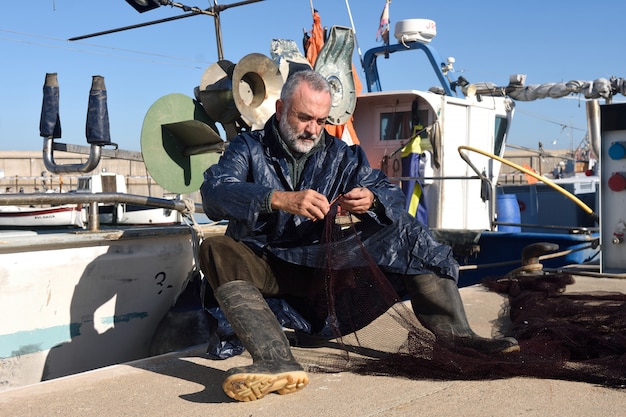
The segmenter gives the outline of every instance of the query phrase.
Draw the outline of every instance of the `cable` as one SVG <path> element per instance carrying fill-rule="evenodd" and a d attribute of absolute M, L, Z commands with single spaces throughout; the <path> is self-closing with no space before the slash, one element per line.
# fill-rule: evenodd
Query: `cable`
<path fill-rule="evenodd" d="M 208 64 L 208 62 L 199 60 L 168 55 L 101 45 L 84 42 L 75 42 L 76 45 L 86 46 L 82 48 L 74 46 L 69 46 L 66 40 L 47 36 L 3 29 L 0 29 L 0 33 L 6 33 L 26 37 L 26 39 L 0 36 L 0 40 L 16 43 L 28 44 L 40 47 L 55 49 L 59 49 L 88 54 L 115 57 L 113 58 L 141 61 L 150 62 L 157 64 L 189 67 L 198 69 L 202 67 L 198 64 Z M 132 55 L 122 55 L 117 53 L 101 52 L 85 48 L 97 48 L 130 54 Z M 179 61 L 183 63 L 161 61 L 150 58 L 161 58 L 166 60 Z M 54 43 L 41 42 L 27 38 L 38 38 Z"/>

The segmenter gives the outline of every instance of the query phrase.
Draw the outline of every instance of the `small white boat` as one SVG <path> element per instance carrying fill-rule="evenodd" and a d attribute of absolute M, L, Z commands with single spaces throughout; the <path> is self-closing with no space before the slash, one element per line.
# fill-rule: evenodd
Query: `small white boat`
<path fill-rule="evenodd" d="M 83 228 L 85 223 L 85 212 L 81 204 L 68 204 L 59 206 L 47 207 L 0 206 L 0 227 L 27 227 L 31 226 L 52 227 L 60 227 L 67 226 Z"/>
<path fill-rule="evenodd" d="M 38 228 L 61 227 L 85 228 L 87 223 L 88 205 L 78 204 L 38 205 L 21 206 L 17 205 L 0 206 L 0 227 L 34 227 Z M 160 225 L 181 224 L 182 218 L 179 212 L 170 208 L 152 207 L 121 202 L 111 204 L 99 203 L 98 211 L 99 223 L 106 225 Z M 119 174 L 107 173 L 84 175 L 79 178 L 78 187 L 75 193 L 87 193 L 91 194 L 104 193 L 116 193 L 127 194 L 127 189 L 124 176 Z"/>
<path fill-rule="evenodd" d="M 123 203 L 116 203 L 114 204 L 101 204 L 98 209 L 99 220 L 101 224 L 154 225 L 181 224 L 182 219 L 178 211 L 170 209 L 150 207 L 137 204 Z M 123 175 L 112 173 L 99 173 L 79 177 L 77 193 L 127 193 L 126 179 Z"/>

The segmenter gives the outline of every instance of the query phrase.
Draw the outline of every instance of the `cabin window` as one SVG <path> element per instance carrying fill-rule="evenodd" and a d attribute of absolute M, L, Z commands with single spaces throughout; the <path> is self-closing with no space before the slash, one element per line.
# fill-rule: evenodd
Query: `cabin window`
<path fill-rule="evenodd" d="M 413 116 L 411 111 L 397 111 L 393 112 L 384 112 L 380 113 L 380 123 L 381 141 L 396 140 L 404 140 L 412 138 L 414 129 L 413 122 Z M 428 110 L 417 110 L 417 119 L 421 129 L 425 127 L 425 123 L 428 119 Z M 423 132 L 419 135 L 423 138 L 427 137 L 426 132 Z"/>
<path fill-rule="evenodd" d="M 91 177 L 79 177 L 78 180 L 78 184 L 77 189 L 87 191 L 91 190 Z"/>
<path fill-rule="evenodd" d="M 508 122 L 506 117 L 496 117 L 495 122 L 494 150 L 494 154 L 498 156 L 502 156 L 501 152 L 502 152 L 504 140 L 505 140 L 505 136 L 507 129 Z"/>
<path fill-rule="evenodd" d="M 388 112 L 380 114 L 380 123 L 381 141 L 396 140 L 409 139 L 412 135 L 411 111 L 406 111 L 404 112 Z"/>

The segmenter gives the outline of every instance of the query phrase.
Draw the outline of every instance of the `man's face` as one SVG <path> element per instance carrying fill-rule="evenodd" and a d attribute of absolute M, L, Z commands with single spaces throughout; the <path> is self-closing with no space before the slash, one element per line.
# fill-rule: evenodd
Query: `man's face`
<path fill-rule="evenodd" d="M 284 141 L 291 150 L 298 153 L 305 153 L 309 151 L 319 143 L 321 133 L 324 127 L 326 119 L 329 115 L 331 103 L 331 98 L 329 93 L 318 92 L 311 90 L 307 84 L 303 83 L 294 91 L 294 95 L 292 99 L 291 105 L 288 109 L 280 99 L 277 103 L 277 108 L 276 115 L 279 121 L 279 131 Z"/>

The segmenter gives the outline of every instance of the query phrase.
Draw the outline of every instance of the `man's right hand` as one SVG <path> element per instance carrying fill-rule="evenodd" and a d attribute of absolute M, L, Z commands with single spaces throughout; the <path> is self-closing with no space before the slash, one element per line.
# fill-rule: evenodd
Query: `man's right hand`
<path fill-rule="evenodd" d="M 330 209 L 330 205 L 326 197 L 322 194 L 314 190 L 309 189 L 300 191 L 274 191 L 271 198 L 271 205 L 272 209 L 281 210 L 292 214 L 301 215 L 307 217 L 313 221 L 318 220 L 323 220 Z"/>

